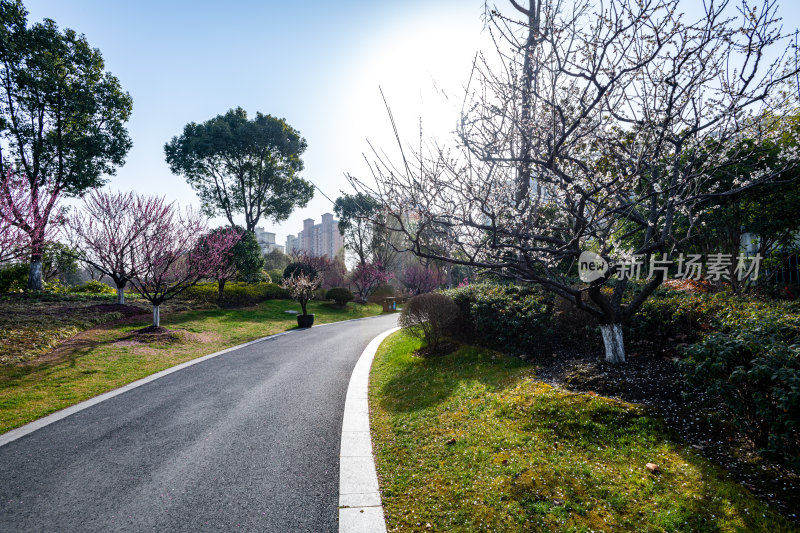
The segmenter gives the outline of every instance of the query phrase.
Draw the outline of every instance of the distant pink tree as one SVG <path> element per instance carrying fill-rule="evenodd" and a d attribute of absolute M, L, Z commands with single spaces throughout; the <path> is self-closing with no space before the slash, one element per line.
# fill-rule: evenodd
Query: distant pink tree
<path fill-rule="evenodd" d="M 208 235 L 206 221 L 199 214 L 188 209 L 182 213 L 174 204 L 170 204 L 163 216 L 151 222 L 137 238 L 136 243 L 132 248 L 136 256 L 133 262 L 137 265 L 135 274 L 130 281 L 140 294 L 153 305 L 153 326 L 160 326 L 160 305 L 203 279 L 211 276 L 228 261 L 230 249 L 240 240 L 240 235 L 234 228 Z"/>
<path fill-rule="evenodd" d="M 360 302 L 366 302 L 371 294 L 381 285 L 392 279 L 394 275 L 383 270 L 380 262 L 372 263 L 359 263 L 354 270 L 350 280 L 352 285 L 356 288 L 356 293 Z"/>
<path fill-rule="evenodd" d="M 60 191 L 51 189 L 48 184 L 44 187 L 30 187 L 27 178 L 15 174 L 9 170 L 0 183 L 0 256 L 0 260 L 16 259 L 26 254 L 30 254 L 31 264 L 31 279 L 39 284 L 29 282 L 29 289 L 41 290 L 42 257 L 45 245 L 55 234 L 56 228 L 51 222 L 59 222 L 58 200 Z"/>
<path fill-rule="evenodd" d="M 426 267 L 420 264 L 413 264 L 403 269 L 400 280 L 416 295 L 431 292 L 441 286 L 445 280 L 444 274 L 437 267 Z"/>
<path fill-rule="evenodd" d="M 117 304 L 124 304 L 124 289 L 128 283 L 144 265 L 136 247 L 142 245 L 141 237 L 154 226 L 166 217 L 172 208 L 163 198 L 140 195 L 132 192 L 126 193 L 114 193 L 95 190 L 85 198 L 82 210 L 67 218 L 66 227 L 70 243 L 78 252 L 78 258 L 93 270 L 111 278 L 117 287 Z"/>
<path fill-rule="evenodd" d="M 331 269 L 335 261 L 331 259 L 326 255 L 324 256 L 316 256 L 303 251 L 293 251 L 288 254 L 291 262 L 303 263 L 309 265 L 318 273 L 324 273 Z"/>

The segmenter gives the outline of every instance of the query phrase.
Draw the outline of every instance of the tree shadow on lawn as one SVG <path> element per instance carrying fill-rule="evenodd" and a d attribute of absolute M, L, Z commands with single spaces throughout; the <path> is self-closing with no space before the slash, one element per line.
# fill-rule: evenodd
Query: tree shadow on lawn
<path fill-rule="evenodd" d="M 65 364 L 73 368 L 82 356 L 89 354 L 98 347 L 112 344 L 130 335 L 130 330 L 134 330 L 148 323 L 149 316 L 145 314 L 134 315 L 105 323 L 80 332 L 74 336 L 66 339 L 49 352 L 37 358 L 0 369 L 0 383 L 40 372 L 45 372 L 54 367 Z M 120 326 L 128 326 L 121 330 Z"/>
<path fill-rule="evenodd" d="M 533 366 L 517 358 L 479 348 L 463 345 L 453 352 L 444 356 L 424 358 L 410 354 L 419 347 L 417 343 L 406 355 L 394 355 L 378 364 L 397 368 L 387 369 L 393 376 L 381 385 L 377 391 L 382 407 L 391 413 L 419 411 L 440 404 L 446 400 L 465 382 L 478 381 L 490 391 L 498 391 L 512 386 L 520 379 L 525 377 L 524 373 L 509 379 L 507 370 L 515 368 L 529 367 L 532 375 L 534 370 Z"/>
<path fill-rule="evenodd" d="M 581 525 L 603 529 L 610 526 L 624 531 L 703 531 L 764 530 L 766 525 L 788 527 L 777 515 L 769 513 L 750 493 L 731 480 L 727 473 L 688 449 L 662 419 L 652 416 L 643 407 L 600 397 L 552 390 L 543 394 L 528 394 L 527 389 L 511 392 L 516 398 L 497 420 L 516 425 L 518 430 L 535 438 L 519 450 L 507 449 L 511 464 L 519 462 L 527 465 L 510 477 L 501 492 L 509 493 L 534 521 L 549 514 L 575 517 Z M 659 465 L 658 473 L 649 472 L 646 466 L 650 461 Z M 614 522 L 605 522 L 610 515 Z"/>

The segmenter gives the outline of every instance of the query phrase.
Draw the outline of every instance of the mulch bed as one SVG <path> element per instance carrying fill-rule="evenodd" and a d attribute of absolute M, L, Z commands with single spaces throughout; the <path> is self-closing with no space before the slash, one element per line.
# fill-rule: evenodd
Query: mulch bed
<path fill-rule="evenodd" d="M 700 398 L 685 395 L 686 385 L 672 355 L 642 355 L 630 357 L 624 365 L 607 365 L 601 355 L 578 354 L 572 351 L 563 351 L 553 356 L 537 358 L 531 361 L 538 365 L 537 377 L 552 385 L 579 392 L 590 392 L 648 406 L 654 409 L 676 433 L 701 455 L 729 471 L 734 478 L 765 502 L 800 525 L 800 476 L 777 464 L 758 458 L 751 443 L 729 425 L 721 421 L 700 404 Z"/>

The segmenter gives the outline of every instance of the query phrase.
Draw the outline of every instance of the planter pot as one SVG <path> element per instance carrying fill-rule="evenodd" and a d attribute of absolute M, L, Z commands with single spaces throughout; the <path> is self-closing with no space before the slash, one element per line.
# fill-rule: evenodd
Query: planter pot
<path fill-rule="evenodd" d="M 298 327 L 303 328 L 307 328 L 312 327 L 314 320 L 314 314 L 308 314 L 306 315 L 297 315 L 297 319 Z"/>

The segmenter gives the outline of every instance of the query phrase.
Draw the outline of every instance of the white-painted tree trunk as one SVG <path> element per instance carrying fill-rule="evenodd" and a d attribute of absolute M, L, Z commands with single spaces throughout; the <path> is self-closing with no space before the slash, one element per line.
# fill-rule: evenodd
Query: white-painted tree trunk
<path fill-rule="evenodd" d="M 117 303 L 121 305 L 125 303 L 124 287 L 122 288 L 117 288 Z"/>
<path fill-rule="evenodd" d="M 160 317 L 159 306 L 155 305 L 157 306 L 153 306 L 153 326 L 158 327 L 160 326 Z"/>
<path fill-rule="evenodd" d="M 29 278 L 27 288 L 30 290 L 34 290 L 38 291 L 43 290 L 42 269 L 42 262 L 41 258 L 36 260 L 32 260 L 30 264 L 29 274 Z"/>
<path fill-rule="evenodd" d="M 606 361 L 613 364 L 616 364 L 625 362 L 625 356 L 622 327 L 621 324 L 608 324 L 600 326 L 605 348 Z"/>

